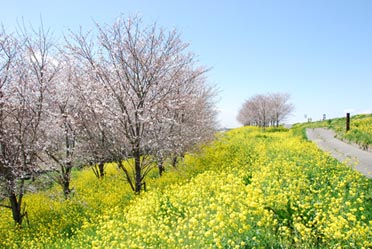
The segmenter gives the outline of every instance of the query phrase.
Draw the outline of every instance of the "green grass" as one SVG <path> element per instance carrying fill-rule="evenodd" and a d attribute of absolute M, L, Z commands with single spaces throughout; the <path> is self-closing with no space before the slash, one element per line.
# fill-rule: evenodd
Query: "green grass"
<path fill-rule="evenodd" d="M 304 129 L 308 128 L 314 128 L 323 127 L 331 129 L 335 131 L 338 138 L 345 140 L 345 141 L 358 144 L 361 148 L 365 149 L 369 149 L 370 146 L 372 146 L 372 114 L 359 114 L 351 117 L 350 124 L 350 130 L 346 132 L 346 117 L 338 118 L 315 122 L 307 123 L 296 124 L 293 128 L 296 132 L 304 137 L 306 137 Z"/>

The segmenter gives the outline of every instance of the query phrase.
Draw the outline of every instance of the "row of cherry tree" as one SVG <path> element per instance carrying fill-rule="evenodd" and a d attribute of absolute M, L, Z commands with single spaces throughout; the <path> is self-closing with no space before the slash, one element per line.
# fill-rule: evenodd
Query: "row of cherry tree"
<path fill-rule="evenodd" d="M 283 121 L 293 112 L 294 108 L 293 104 L 289 102 L 290 95 L 286 93 L 272 93 L 270 94 L 261 94 L 255 95 L 245 101 L 240 110 L 238 114 L 237 119 L 241 124 L 246 125 L 250 125 L 263 127 L 274 126 L 278 127 L 281 121 Z"/>
<path fill-rule="evenodd" d="M 104 162 L 116 162 L 123 171 L 128 182 L 133 190 L 138 193 L 145 187 L 145 177 L 157 164 L 160 175 L 164 170 L 163 162 L 170 157 L 175 164 L 178 158 L 198 143 L 207 141 L 212 137 L 216 126 L 216 112 L 214 106 L 215 88 L 206 85 L 206 68 L 197 67 L 195 56 L 187 51 L 188 45 L 181 41 L 179 34 L 175 31 L 166 31 L 154 25 L 145 26 L 139 18 L 124 19 L 120 18 L 112 25 L 96 25 L 96 29 L 90 32 L 70 33 L 61 47 L 55 44 L 49 32 L 42 28 L 29 30 L 23 28 L 15 35 L 6 33 L 3 27 L 0 33 L 0 199 L 9 198 L 9 205 L 0 204 L 11 209 L 16 223 L 21 224 L 25 213 L 22 207 L 22 200 L 25 190 L 25 180 L 35 176 L 42 170 L 54 170 L 53 178 L 63 187 L 64 194 L 67 199 L 71 193 L 70 178 L 72 168 L 78 164 L 91 164 L 98 178 L 104 176 Z M 121 163 L 123 159 L 129 159 L 129 167 Z"/>

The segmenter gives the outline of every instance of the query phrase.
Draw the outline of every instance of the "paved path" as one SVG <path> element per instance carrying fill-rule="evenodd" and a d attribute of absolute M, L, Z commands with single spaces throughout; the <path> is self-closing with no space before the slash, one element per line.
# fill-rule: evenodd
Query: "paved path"
<path fill-rule="evenodd" d="M 335 132 L 331 130 L 322 128 L 316 128 L 314 129 L 307 129 L 306 132 L 308 139 L 316 143 L 320 149 L 330 153 L 334 157 L 338 160 L 347 164 L 353 167 L 360 172 L 366 176 L 372 179 L 372 153 L 362 150 L 354 146 L 341 141 L 341 140 L 335 138 Z"/>

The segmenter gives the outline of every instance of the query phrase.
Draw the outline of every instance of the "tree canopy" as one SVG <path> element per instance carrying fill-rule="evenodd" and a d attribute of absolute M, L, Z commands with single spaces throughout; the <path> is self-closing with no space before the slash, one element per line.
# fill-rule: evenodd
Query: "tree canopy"
<path fill-rule="evenodd" d="M 237 119 L 241 124 L 246 125 L 251 125 L 264 127 L 271 126 L 279 126 L 280 122 L 282 122 L 293 112 L 294 108 L 293 104 L 289 102 L 290 95 L 286 93 L 271 93 L 267 94 L 258 94 L 253 96 L 244 102 L 238 114 Z"/>

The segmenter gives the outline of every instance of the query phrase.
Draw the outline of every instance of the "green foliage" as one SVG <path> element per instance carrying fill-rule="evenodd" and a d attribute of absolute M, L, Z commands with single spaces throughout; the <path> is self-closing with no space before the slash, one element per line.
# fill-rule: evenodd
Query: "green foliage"
<path fill-rule="evenodd" d="M 264 130 L 266 132 L 286 132 L 290 130 L 288 129 L 283 126 L 278 126 L 280 127 L 269 127 Z"/>

